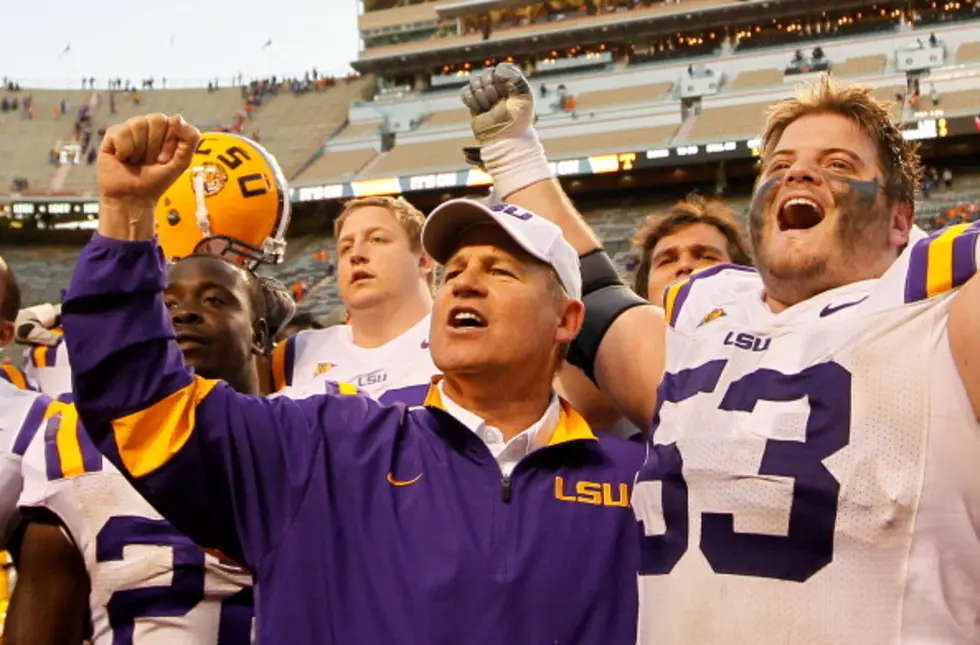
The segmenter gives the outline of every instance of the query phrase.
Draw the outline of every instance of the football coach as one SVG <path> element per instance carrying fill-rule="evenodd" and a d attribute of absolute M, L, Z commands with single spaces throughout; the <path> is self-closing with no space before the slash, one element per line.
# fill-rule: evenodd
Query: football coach
<path fill-rule="evenodd" d="M 153 114 L 110 128 L 99 150 L 100 227 L 80 256 L 62 311 L 78 413 L 96 445 L 168 521 L 203 547 L 216 550 L 256 572 L 258 642 L 301 644 L 399 643 L 405 645 L 633 645 L 635 638 L 639 528 L 629 504 L 631 484 L 645 454 L 642 445 L 610 436 L 598 436 L 552 389 L 553 378 L 584 318 L 577 256 L 555 225 L 517 207 L 456 199 L 432 212 L 422 233 L 425 250 L 446 267 L 432 315 L 431 352 L 444 377 L 433 381 L 424 407 L 386 406 L 328 383 L 328 393 L 298 400 L 243 397 L 223 383 L 195 376 L 184 365 L 164 303 L 165 265 L 153 231 L 154 202 L 189 164 L 200 134 L 180 118 Z"/>

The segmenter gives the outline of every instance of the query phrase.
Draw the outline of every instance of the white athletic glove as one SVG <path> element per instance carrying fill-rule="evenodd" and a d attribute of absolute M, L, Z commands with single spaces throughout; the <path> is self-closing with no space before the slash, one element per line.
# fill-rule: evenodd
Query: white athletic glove
<path fill-rule="evenodd" d="M 18 343 L 32 345 L 55 346 L 62 337 L 49 330 L 55 326 L 60 313 L 61 305 L 44 304 L 20 310 L 15 322 L 15 338 Z"/>
<path fill-rule="evenodd" d="M 461 99 L 471 112 L 471 128 L 481 148 L 480 157 L 486 170 L 494 180 L 495 192 L 505 199 L 516 191 L 553 176 L 533 124 L 535 116 L 533 92 L 522 72 L 515 64 L 501 63 L 472 77 L 469 83 L 461 92 Z"/>

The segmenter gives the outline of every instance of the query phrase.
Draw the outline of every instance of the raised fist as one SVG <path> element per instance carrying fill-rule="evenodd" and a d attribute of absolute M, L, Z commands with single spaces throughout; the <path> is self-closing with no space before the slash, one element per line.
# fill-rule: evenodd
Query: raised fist
<path fill-rule="evenodd" d="M 154 205 L 158 199 L 189 165 L 201 135 L 194 126 L 187 124 L 180 115 L 168 116 L 159 113 L 132 118 L 121 124 L 111 127 L 106 133 L 99 150 L 97 173 L 100 196 L 103 200 L 117 200 Z"/>
<path fill-rule="evenodd" d="M 471 112 L 471 125 L 474 135 L 482 146 L 504 138 L 520 136 L 532 126 L 534 119 L 534 97 L 529 84 L 519 67 L 511 63 L 501 63 L 492 68 L 484 70 L 470 79 L 469 83 L 461 92 L 461 99 Z"/>

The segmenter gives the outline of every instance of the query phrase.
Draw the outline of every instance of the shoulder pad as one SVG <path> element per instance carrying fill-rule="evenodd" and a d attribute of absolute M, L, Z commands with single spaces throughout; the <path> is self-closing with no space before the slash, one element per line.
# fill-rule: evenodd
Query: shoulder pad
<path fill-rule="evenodd" d="M 664 302 L 665 316 L 669 325 L 674 328 L 695 327 L 706 319 L 713 319 L 725 315 L 723 309 L 717 309 L 724 301 L 729 301 L 734 294 L 761 285 L 761 279 L 754 269 L 738 265 L 728 264 L 721 264 L 696 271 L 687 277 L 670 284 L 665 291 Z"/>

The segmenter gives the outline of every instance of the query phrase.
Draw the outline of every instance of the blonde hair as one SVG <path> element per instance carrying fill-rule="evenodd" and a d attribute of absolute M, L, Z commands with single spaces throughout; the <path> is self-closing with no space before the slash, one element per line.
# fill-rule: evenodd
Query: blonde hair
<path fill-rule="evenodd" d="M 916 144 L 904 138 L 890 116 L 891 103 L 877 100 L 870 86 L 839 84 L 824 73 L 819 79 L 804 86 L 795 98 L 784 100 L 770 108 L 762 136 L 762 163 L 766 164 L 787 127 L 799 118 L 816 114 L 838 114 L 854 122 L 871 137 L 876 146 L 883 171 L 885 196 L 890 201 L 908 204 L 910 208 L 914 208 L 915 193 L 923 173 Z"/>
<path fill-rule="evenodd" d="M 334 223 L 334 236 L 338 241 L 344 224 L 351 214 L 358 209 L 368 207 L 377 207 L 385 209 L 393 216 L 405 232 L 408 238 L 411 250 L 415 253 L 424 255 L 421 242 L 421 233 L 425 218 L 423 213 L 402 197 L 377 196 L 353 199 L 347 202 Z M 431 271 L 426 275 L 426 280 L 430 293 L 433 291 L 435 282 L 435 271 Z"/>
<path fill-rule="evenodd" d="M 412 251 L 421 253 L 421 232 L 425 219 L 423 213 L 402 197 L 378 196 L 374 197 L 359 198 L 348 201 L 334 223 L 334 236 L 339 239 L 340 233 L 345 222 L 352 213 L 358 209 L 368 207 L 378 207 L 388 210 L 407 234 Z"/>

